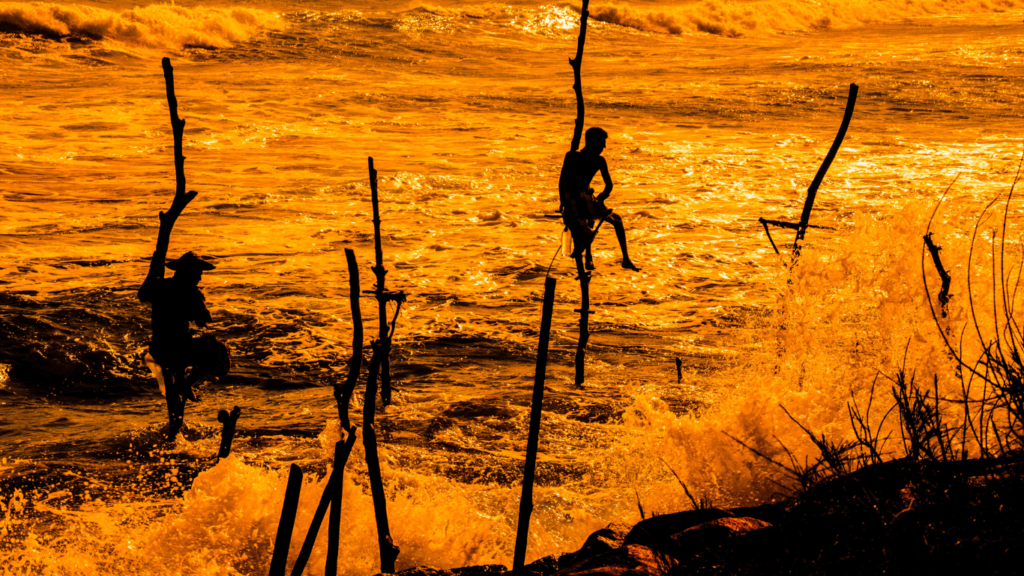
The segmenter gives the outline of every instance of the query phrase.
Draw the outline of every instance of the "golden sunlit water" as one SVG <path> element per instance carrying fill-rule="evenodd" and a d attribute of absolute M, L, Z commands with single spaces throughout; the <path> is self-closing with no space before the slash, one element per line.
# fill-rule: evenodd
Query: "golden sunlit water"
<path fill-rule="evenodd" d="M 372 288 L 373 238 L 367 156 L 378 169 L 387 287 L 407 292 L 391 353 L 396 402 L 376 417 L 398 567 L 511 563 L 544 280 L 549 267 L 558 281 L 528 560 L 577 549 L 589 533 L 610 523 L 639 521 L 638 499 L 648 515 L 687 509 L 690 503 L 670 469 L 720 506 L 750 504 L 777 497 L 786 478 L 728 437 L 734 436 L 767 454 L 813 454 L 813 448 L 778 404 L 816 431 L 849 436 L 848 400 L 865 401 L 874 379 L 904 363 L 945 390 L 959 389 L 922 285 L 921 238 L 940 195 L 959 173 L 931 228 L 954 279 L 946 332 L 957 335 L 969 317 L 966 278 L 972 277 L 981 302 L 995 298 L 982 273 L 992 272 L 994 215 L 980 230 L 981 249 L 967 266 L 970 238 L 980 210 L 1012 183 L 1024 142 L 1024 3 L 1016 0 L 593 2 L 583 64 L 586 123 L 610 132 L 606 157 L 616 186 L 609 202 L 623 217 L 638 273 L 622 270 L 610 226 L 596 240 L 586 387 L 573 386 L 579 288 L 571 261 L 560 254 L 557 179 L 576 116 L 569 59 L 575 52 L 580 13 L 577 3 L 232 0 L 148 5 L 102 0 L 79 3 L 0 2 L 0 574 L 261 574 L 268 570 L 290 462 L 306 472 L 292 549 L 293 558 L 318 502 L 339 432 L 332 385 L 344 379 L 352 329 L 344 248 L 356 250 L 363 288 Z M 186 435 L 170 448 L 163 442 L 164 402 L 142 359 L 149 339 L 149 308 L 135 299 L 155 244 L 159 211 L 168 209 L 174 190 L 173 149 L 160 59 L 173 62 L 189 188 L 200 192 L 176 223 L 170 255 L 194 250 L 216 259 L 201 283 L 215 321 L 209 330 L 232 348 L 234 371 L 186 409 Z M 360 442 L 345 474 L 340 573 L 366 576 L 379 571 L 375 524 Z M 808 235 L 798 266 L 787 268 L 792 231 L 772 230 L 787 257 L 776 256 L 757 218 L 798 220 L 805 193 L 840 124 L 850 82 L 861 88 L 850 131 L 818 195 Z M 218 409 L 242 407 L 232 456 L 211 467 L 219 442 Z M 322 574 L 327 552 L 322 536 L 306 573 Z M 376 306 L 368 295 L 362 305 L 368 335 L 376 332 Z M 1017 231 L 1001 244 L 1020 252 Z M 934 299 L 938 275 L 925 266 Z"/>

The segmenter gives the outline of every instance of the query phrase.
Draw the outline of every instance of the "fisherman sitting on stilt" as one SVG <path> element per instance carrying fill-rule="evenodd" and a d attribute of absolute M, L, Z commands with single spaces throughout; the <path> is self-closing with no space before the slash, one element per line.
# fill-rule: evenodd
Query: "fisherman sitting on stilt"
<path fill-rule="evenodd" d="M 634 271 L 640 270 L 633 264 L 628 255 L 624 225 L 621 218 L 604 205 L 612 190 L 613 186 L 607 163 L 601 154 L 605 148 L 608 135 L 602 128 L 592 127 L 586 131 L 584 148 L 577 152 L 571 151 L 566 154 L 560 175 L 559 184 L 562 218 L 571 233 L 576 247 L 572 257 L 579 257 L 584 250 L 586 255 L 586 269 L 594 270 L 591 248 L 591 242 L 596 231 L 592 229 L 595 221 L 608 221 L 615 229 L 622 255 L 622 267 Z M 599 171 L 605 184 L 603 191 L 595 198 L 594 189 L 590 187 L 591 181 Z"/>
<path fill-rule="evenodd" d="M 206 376 L 226 376 L 231 364 L 227 347 L 208 334 L 193 338 L 190 322 L 203 329 L 212 319 L 205 303 L 205 298 L 198 286 L 204 271 L 214 270 L 213 265 L 192 252 L 188 252 L 179 259 L 167 262 L 166 267 L 176 272 L 172 278 L 164 278 L 166 251 L 154 253 L 148 276 L 138 291 L 138 300 L 152 304 L 152 338 L 146 358 L 147 364 L 153 372 L 167 400 L 171 439 L 175 436 L 182 426 L 186 400 L 198 401 L 192 387 Z"/>

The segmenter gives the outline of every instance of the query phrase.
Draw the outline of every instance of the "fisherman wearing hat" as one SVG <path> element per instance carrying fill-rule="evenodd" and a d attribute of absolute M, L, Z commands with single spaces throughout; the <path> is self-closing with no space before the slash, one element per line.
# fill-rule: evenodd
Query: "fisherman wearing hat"
<path fill-rule="evenodd" d="M 147 277 L 138 292 L 138 300 L 152 304 L 152 337 L 146 361 L 156 377 L 162 392 L 167 397 L 172 429 L 175 433 L 182 425 L 185 399 L 197 401 L 192 386 L 205 376 L 225 376 L 230 368 L 230 358 L 226 346 L 208 334 L 193 339 L 190 322 L 203 329 L 212 319 L 205 302 L 205 298 L 198 286 L 204 271 L 214 270 L 215 266 L 191 250 L 179 258 L 166 263 L 166 267 L 176 272 L 172 278 L 164 278 L 164 263 L 155 254 Z M 186 378 L 187 368 L 191 370 Z"/>

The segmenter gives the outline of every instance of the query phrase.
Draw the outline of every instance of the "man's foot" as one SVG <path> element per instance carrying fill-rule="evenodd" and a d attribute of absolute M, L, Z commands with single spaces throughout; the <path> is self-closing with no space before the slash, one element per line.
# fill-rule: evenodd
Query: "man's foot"
<path fill-rule="evenodd" d="M 595 270 L 596 268 L 592 260 L 591 261 L 587 261 L 585 264 L 585 269 L 588 270 Z"/>
<path fill-rule="evenodd" d="M 635 265 L 629 260 L 623 260 L 622 265 L 623 268 L 637 272 L 641 270 L 640 268 Z"/>

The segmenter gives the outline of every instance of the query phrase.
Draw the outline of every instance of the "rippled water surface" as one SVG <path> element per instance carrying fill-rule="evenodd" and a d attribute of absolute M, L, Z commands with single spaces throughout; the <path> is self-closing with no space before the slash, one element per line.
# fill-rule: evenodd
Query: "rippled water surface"
<path fill-rule="evenodd" d="M 666 513 L 688 505 L 668 467 L 722 504 L 761 501 L 776 492 L 775 473 L 754 461 L 721 432 L 760 442 L 787 436 L 773 415 L 781 398 L 827 429 L 842 428 L 850 390 L 920 332 L 898 321 L 924 300 L 916 261 L 927 215 L 955 174 L 960 175 L 941 220 L 952 259 L 982 202 L 1008 187 L 1021 152 L 1023 35 L 1021 7 L 1013 2 L 765 2 L 593 3 L 583 68 L 587 124 L 610 132 L 606 156 L 616 186 L 610 202 L 625 221 L 637 274 L 622 269 L 611 229 L 603 229 L 596 244 L 586 388 L 572 386 L 579 291 L 571 261 L 558 253 L 557 178 L 576 114 L 570 66 L 580 17 L 576 4 L 302 2 L 268 1 L 175 5 L 0 3 L 0 539 L 0 573 L 265 573 L 269 562 L 288 462 L 307 470 L 298 526 L 309 525 L 338 432 L 332 385 L 343 380 L 352 337 L 344 247 L 356 250 L 363 289 L 372 288 L 373 234 L 366 157 L 373 157 L 378 173 L 387 286 L 409 295 L 398 319 L 392 362 L 397 400 L 377 417 L 399 567 L 511 562 L 544 276 L 558 278 L 534 527 L 528 559 L 576 548 L 591 531 L 613 521 L 639 521 L 638 499 L 648 512 Z M 163 401 L 141 358 L 148 341 L 148 309 L 134 297 L 155 244 L 158 214 L 174 195 L 173 152 L 160 58 L 174 63 L 189 188 L 200 192 L 176 224 L 170 255 L 194 249 L 215 259 L 202 284 L 215 321 L 209 331 L 230 345 L 236 368 L 187 409 L 188 433 L 173 447 L 162 443 Z M 801 270 L 787 272 L 756 219 L 798 220 L 806 189 L 838 129 L 850 82 L 861 87 L 854 119 L 816 205 Z M 344 573 L 373 574 L 379 569 L 361 446 L 346 476 Z M 219 440 L 218 409 L 241 406 L 234 456 L 210 468 Z M 370 296 L 361 302 L 369 340 L 378 319 Z M 792 232 L 778 230 L 775 241 L 789 246 Z M 326 544 L 313 555 L 321 572 Z M 822 296 L 822 285 L 845 287 Z"/>

